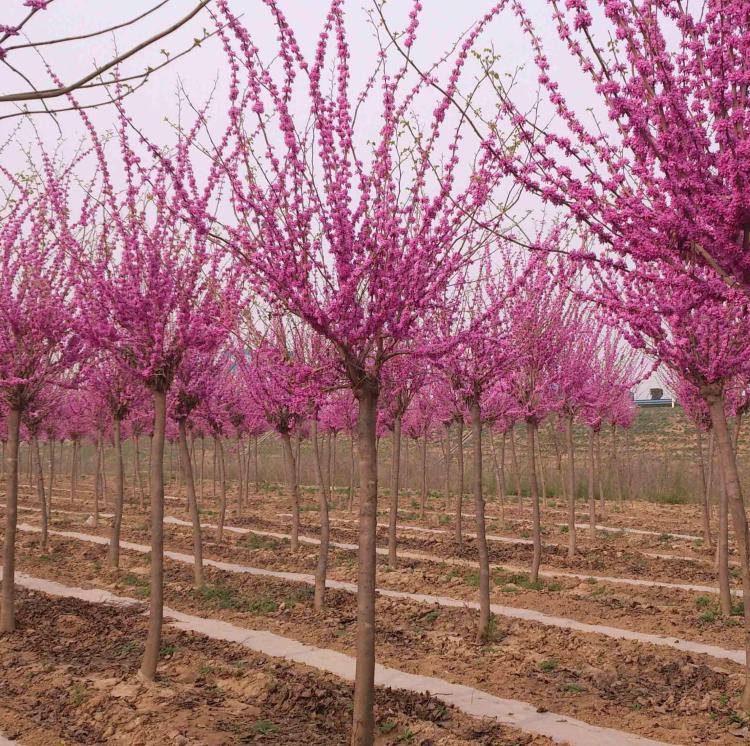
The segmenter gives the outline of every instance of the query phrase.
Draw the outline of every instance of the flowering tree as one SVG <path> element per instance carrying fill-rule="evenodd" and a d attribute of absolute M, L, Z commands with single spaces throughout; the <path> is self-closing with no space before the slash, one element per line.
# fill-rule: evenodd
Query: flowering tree
<path fill-rule="evenodd" d="M 357 646 L 353 738 L 355 744 L 371 743 L 373 732 L 375 543 L 377 488 L 376 459 L 376 411 L 384 367 L 407 346 L 429 307 L 440 302 L 445 285 L 465 262 L 470 241 L 459 240 L 477 228 L 471 218 L 487 204 L 493 181 L 482 153 L 463 184 L 457 171 L 461 121 L 451 125 L 445 118 L 474 38 L 467 38 L 450 77 L 446 95 L 435 96 L 422 80 L 408 82 L 408 63 L 391 64 L 386 48 L 378 55 L 377 67 L 359 96 L 349 89 L 349 51 L 342 0 L 333 0 L 311 61 L 304 58 L 292 29 L 274 0 L 265 1 L 278 27 L 278 67 L 263 65 L 252 33 L 230 10 L 225 0 L 216 3 L 228 31 L 220 31 L 232 73 L 229 111 L 234 158 L 230 162 L 233 206 L 242 219 L 229 228 L 230 243 L 245 259 L 253 288 L 270 302 L 305 320 L 319 334 L 329 340 L 337 355 L 338 366 L 358 402 L 358 441 L 361 493 L 360 506 Z M 416 138 L 401 126 L 414 103 L 423 96 L 435 114 L 424 127 L 415 120 Z M 364 120 L 353 115 L 362 106 L 372 109 L 378 132 L 366 131 Z M 419 16 L 415 8 L 404 34 L 409 47 L 415 42 Z M 240 69 L 246 77 L 240 96 Z"/>
<path fill-rule="evenodd" d="M 90 266 L 84 268 L 77 299 L 82 311 L 81 328 L 93 347 L 98 347 L 112 362 L 147 388 L 153 401 L 153 433 L 151 445 L 150 475 L 152 552 L 149 629 L 141 671 L 146 680 L 153 680 L 159 656 L 163 601 L 163 521 L 164 499 L 163 468 L 167 396 L 182 359 L 190 349 L 208 354 L 220 346 L 233 322 L 232 303 L 225 303 L 223 297 L 234 285 L 226 281 L 227 271 L 222 252 L 207 234 L 201 221 L 190 220 L 190 214 L 208 212 L 220 180 L 212 171 L 201 189 L 194 175 L 189 157 L 195 131 L 181 132 L 169 159 L 157 156 L 147 165 L 130 142 L 128 118 L 121 109 L 116 141 L 121 155 L 126 187 L 120 195 L 113 186 L 107 154 L 84 112 L 81 113 L 90 133 L 98 159 L 102 195 L 96 224 L 94 253 Z M 85 246 L 78 246 L 78 256 L 86 256 Z"/>
<path fill-rule="evenodd" d="M 12 632 L 15 627 L 15 541 L 17 517 L 19 430 L 22 418 L 45 389 L 61 378 L 77 356 L 79 347 L 73 331 L 75 312 L 71 297 L 72 276 L 66 254 L 66 237 L 75 224 L 67 205 L 70 182 L 70 171 L 59 174 L 53 172 L 52 166 L 45 158 L 45 175 L 39 193 L 30 186 L 22 187 L 10 173 L 2 172 L 17 188 L 16 198 L 0 222 L 0 394 L 4 402 L 7 432 L 6 461 L 6 519 L 3 560 L 2 608 L 0 612 L 0 632 Z"/>

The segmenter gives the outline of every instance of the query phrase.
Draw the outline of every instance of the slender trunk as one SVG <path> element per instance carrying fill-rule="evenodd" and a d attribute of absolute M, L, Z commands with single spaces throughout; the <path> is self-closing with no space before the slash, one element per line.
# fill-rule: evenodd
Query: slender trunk
<path fill-rule="evenodd" d="M 717 567 L 719 579 L 720 605 L 722 615 L 728 618 L 731 614 L 731 593 L 729 576 L 728 529 L 728 500 L 726 487 L 722 473 L 720 477 L 719 533 L 717 551 Z"/>
<path fill-rule="evenodd" d="M 200 506 L 203 507 L 204 505 L 204 478 L 205 456 L 205 440 L 203 435 L 201 435 L 201 451 L 200 466 L 199 477 L 200 481 L 199 488 L 199 492 Z"/>
<path fill-rule="evenodd" d="M 480 610 L 477 640 L 479 644 L 486 642 L 489 633 L 490 611 L 490 580 L 489 557 L 486 535 L 485 516 L 485 505 L 483 495 L 482 470 L 482 426 L 479 402 L 474 398 L 470 403 L 471 422 L 474 457 L 474 472 L 473 476 L 474 488 L 474 502 L 476 525 L 479 566 L 479 600 Z"/>
<path fill-rule="evenodd" d="M 623 492 L 622 481 L 618 450 L 617 427 L 613 423 L 611 432 L 612 438 L 612 460 L 613 466 L 612 471 L 615 475 L 618 501 L 622 507 L 623 497 Z"/>
<path fill-rule="evenodd" d="M 704 539 L 707 546 L 713 550 L 713 542 L 711 533 L 710 518 L 710 512 L 708 486 L 706 474 L 706 467 L 703 455 L 702 433 L 700 429 L 696 427 L 696 449 L 698 460 L 698 464 L 702 502 L 702 511 Z"/>
<path fill-rule="evenodd" d="M 136 435 L 135 440 L 135 465 L 139 490 L 139 511 L 142 512 L 145 510 L 145 493 L 140 467 L 139 439 Z"/>
<path fill-rule="evenodd" d="M 708 454 L 707 479 L 707 491 L 709 502 L 709 509 L 711 509 L 711 497 L 713 492 L 714 470 L 714 462 L 715 440 L 713 432 L 712 430 L 709 435 Z"/>
<path fill-rule="evenodd" d="M 554 423 L 550 422 L 549 426 L 555 457 L 556 467 L 558 475 L 558 481 L 559 487 L 562 491 L 564 499 L 567 500 L 567 483 L 565 478 L 557 431 Z"/>
<path fill-rule="evenodd" d="M 724 476 L 729 508 L 731 510 L 733 525 L 740 555 L 742 571 L 744 606 L 746 667 L 745 685 L 742 700 L 742 706 L 746 711 L 750 710 L 750 601 L 750 566 L 747 520 L 744 506 L 741 486 L 737 470 L 735 455 L 728 429 L 724 409 L 723 395 L 712 387 L 705 394 L 717 443 L 721 468 Z"/>
<path fill-rule="evenodd" d="M 299 433 L 295 439 L 295 477 L 297 485 L 299 485 L 301 481 L 301 451 L 302 437 Z"/>
<path fill-rule="evenodd" d="M 151 509 L 151 555 L 149 616 L 148 633 L 140 673 L 145 680 L 151 681 L 155 679 L 161 641 L 161 632 L 163 616 L 163 529 L 164 503 L 164 480 L 163 469 L 166 419 L 166 392 L 154 389 L 153 394 L 154 413 L 153 434 L 151 440 L 149 478 L 149 485 Z"/>
<path fill-rule="evenodd" d="M 6 516 L 3 558 L 2 604 L 0 608 L 0 633 L 15 631 L 15 546 L 17 519 L 18 485 L 19 465 L 18 461 L 19 449 L 19 435 L 21 412 L 19 408 L 11 407 L 7 411 L 6 420 L 7 438 L 5 450 L 6 504 Z"/>
<path fill-rule="evenodd" d="M 368 381 L 357 391 L 358 409 L 357 427 L 360 487 L 358 570 L 356 650 L 356 664 L 354 689 L 352 746 L 371 746 L 374 741 L 374 711 L 375 631 L 376 543 L 377 507 L 378 484 L 377 473 L 376 433 L 378 388 L 374 382 Z"/>
<path fill-rule="evenodd" d="M 299 547 L 299 539 L 298 541 L 300 515 L 299 514 L 299 490 L 297 478 L 297 470 L 294 452 L 292 446 L 290 433 L 287 430 L 280 433 L 285 464 L 288 487 L 291 495 L 292 507 L 291 546 L 291 550 L 296 552 Z"/>
<path fill-rule="evenodd" d="M 427 492 L 427 435 L 425 434 L 422 439 L 421 462 L 421 468 L 422 472 L 421 477 L 420 514 L 420 519 L 424 519 L 426 506 Z"/>
<path fill-rule="evenodd" d="M 71 470 L 70 479 L 71 501 L 71 507 L 74 507 L 77 497 L 77 463 L 78 441 L 77 439 L 73 439 L 72 444 Z"/>
<path fill-rule="evenodd" d="M 544 460 L 543 459 L 541 444 L 541 432 L 538 432 L 536 440 L 538 461 L 539 467 L 538 465 L 539 478 L 541 490 L 541 497 L 546 508 L 548 504 L 547 501 L 547 492 L 545 478 Z"/>
<path fill-rule="evenodd" d="M 354 490 L 355 466 L 355 448 L 354 433 L 350 433 L 350 465 L 349 484 L 348 507 L 348 512 L 353 512 Z"/>
<path fill-rule="evenodd" d="M 102 467 L 101 463 L 102 457 L 101 434 L 98 432 L 96 443 L 96 460 L 94 484 L 94 511 L 93 515 L 94 521 L 93 527 L 98 527 L 99 519 L 99 510 L 102 488 L 101 478 L 102 472 Z"/>
<path fill-rule="evenodd" d="M 119 567 L 120 545 L 120 540 L 124 498 L 124 467 L 121 437 L 121 421 L 116 416 L 113 421 L 113 434 L 115 453 L 115 497 L 114 514 L 112 526 L 112 533 L 108 551 L 108 564 L 114 568 Z"/>
<path fill-rule="evenodd" d="M 48 441 L 49 455 L 49 493 L 47 499 L 47 507 L 48 521 L 51 521 L 52 517 L 52 513 L 53 493 L 55 477 L 55 442 L 51 437 Z M 62 443 L 59 448 L 62 452 Z"/>
<path fill-rule="evenodd" d="M 566 443 L 568 459 L 568 474 L 567 472 L 568 483 L 568 558 L 574 558 L 576 551 L 576 511 L 575 488 L 575 472 L 574 455 L 573 432 L 573 418 L 570 414 L 566 419 Z"/>
<path fill-rule="evenodd" d="M 38 439 L 35 434 L 30 440 L 29 445 L 32 455 L 36 481 L 37 493 L 39 502 L 41 523 L 40 548 L 43 553 L 47 552 L 48 542 L 48 511 L 46 501 L 44 478 L 44 471 Z"/>
<path fill-rule="evenodd" d="M 329 489 L 328 474 L 323 470 L 319 444 L 317 419 L 312 419 L 312 433 L 311 433 L 316 470 L 320 494 L 320 538 L 319 551 L 315 578 L 314 601 L 314 610 L 321 611 L 325 602 L 325 594 L 328 558 L 330 529 L 328 509 Z"/>
<path fill-rule="evenodd" d="M 194 564 L 194 586 L 199 589 L 204 583 L 202 549 L 202 537 L 199 512 L 196 497 L 192 462 L 189 456 L 186 423 L 185 418 L 178 419 L 179 440 L 178 442 L 181 455 L 184 482 L 186 486 L 188 504 L 191 520 L 192 529 Z"/>
<path fill-rule="evenodd" d="M 601 454 L 601 431 L 597 428 L 596 435 L 596 460 L 597 478 L 599 495 L 600 511 L 603 519 L 606 511 L 603 483 L 603 474 Z"/>
<path fill-rule="evenodd" d="M 236 440 L 237 452 L 238 478 L 238 501 L 237 505 L 238 509 L 238 515 L 242 515 L 243 509 L 243 492 L 244 474 L 242 454 L 242 441 L 238 433 Z"/>
<path fill-rule="evenodd" d="M 217 450 L 215 438 L 213 440 L 213 447 L 212 451 L 213 455 L 212 468 L 212 499 L 213 505 L 216 505 L 216 478 L 217 456 Z"/>
<path fill-rule="evenodd" d="M 514 473 L 518 504 L 522 505 L 522 496 L 520 471 L 515 444 L 514 429 L 511 427 L 510 434 L 511 455 Z"/>
<path fill-rule="evenodd" d="M 457 454 L 457 459 L 459 483 L 456 499 L 455 541 L 460 545 L 462 544 L 462 507 L 464 487 L 464 464 L 463 441 L 464 422 L 460 417 L 457 422 L 457 437 L 458 441 Z"/>
<path fill-rule="evenodd" d="M 541 541 L 541 523 L 539 499 L 536 472 L 535 442 L 537 431 L 537 425 L 535 421 L 527 420 L 527 445 L 530 495 L 532 506 L 532 529 L 533 551 L 530 579 L 533 584 L 538 582 L 542 548 Z"/>
<path fill-rule="evenodd" d="M 496 495 L 501 507 L 501 517 L 504 521 L 504 489 L 503 480 L 501 474 L 493 432 L 490 428 L 489 436 L 495 481 Z"/>
<path fill-rule="evenodd" d="M 446 510 L 449 510 L 450 500 L 450 487 L 451 483 L 450 472 L 451 459 L 450 452 L 450 436 L 449 425 L 444 425 L 445 431 L 444 435 L 441 439 L 443 445 L 444 459 L 444 474 L 445 478 L 444 497 L 444 503 Z"/>
<path fill-rule="evenodd" d="M 329 488 L 331 495 L 332 503 L 336 493 L 336 468 L 337 446 L 337 431 L 332 431 L 329 435 L 329 449 L 328 454 L 329 458 L 328 462 L 329 466 Z"/>
<path fill-rule="evenodd" d="M 593 538 L 596 534 L 596 510 L 595 487 L 595 438 L 593 429 L 589 428 L 588 433 L 588 487 L 589 515 L 590 528 Z"/>
<path fill-rule="evenodd" d="M 392 435 L 393 450 L 392 463 L 392 476 L 390 500 L 389 526 L 388 533 L 388 564 L 391 569 L 395 569 L 397 565 L 397 527 L 400 481 L 401 426 L 401 415 L 395 417 Z"/>
<path fill-rule="evenodd" d="M 219 450 L 217 455 L 219 471 L 219 497 L 220 501 L 219 508 L 219 514 L 217 536 L 217 542 L 221 543 L 223 540 L 224 527 L 226 514 L 227 490 L 226 465 L 223 443 L 221 437 L 214 438 L 215 448 Z"/>
<path fill-rule="evenodd" d="M 256 494 L 260 492 L 259 470 L 258 453 L 258 437 L 257 434 L 254 438 L 253 446 L 254 454 L 254 472 L 255 486 Z"/>

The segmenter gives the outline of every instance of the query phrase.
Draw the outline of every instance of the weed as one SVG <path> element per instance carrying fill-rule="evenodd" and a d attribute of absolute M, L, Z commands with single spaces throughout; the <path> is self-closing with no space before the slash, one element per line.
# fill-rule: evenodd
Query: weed
<path fill-rule="evenodd" d="M 390 733 L 397 727 L 397 723 L 394 721 L 385 721 L 379 725 L 379 732 L 382 734 L 386 734 Z"/>
<path fill-rule="evenodd" d="M 714 609 L 710 609 L 705 611 L 699 615 L 699 621 L 702 623 L 710 623 L 715 621 L 718 616 L 718 612 Z"/>
<path fill-rule="evenodd" d="M 471 573 L 465 577 L 465 582 L 472 587 L 478 588 L 480 583 L 479 573 Z"/>
<path fill-rule="evenodd" d="M 658 538 L 658 540 L 662 542 L 666 542 L 671 541 L 673 537 L 672 536 L 671 534 L 664 532 L 666 533 L 661 533 Z"/>
<path fill-rule="evenodd" d="M 167 656 L 171 656 L 175 654 L 180 647 L 173 645 L 165 645 L 160 648 L 159 652 L 160 656 L 166 657 Z"/>
<path fill-rule="evenodd" d="M 284 599 L 284 603 L 287 608 L 294 608 L 297 603 L 308 601 L 314 594 L 314 588 L 311 586 L 302 586 L 288 594 Z"/>
<path fill-rule="evenodd" d="M 414 732 L 408 728 L 396 739 L 396 743 L 413 743 L 415 736 Z"/>
<path fill-rule="evenodd" d="M 277 549 L 281 543 L 274 538 L 252 533 L 249 534 L 239 542 L 241 546 L 250 550 L 269 549 Z"/>
<path fill-rule="evenodd" d="M 434 609 L 424 614 L 420 619 L 421 621 L 429 623 L 434 623 L 438 619 L 440 615 L 440 611 L 438 609 Z"/>
<path fill-rule="evenodd" d="M 704 595 L 697 597 L 695 603 L 700 608 L 709 608 L 712 604 L 712 599 L 707 596 Z"/>
<path fill-rule="evenodd" d="M 280 732 L 279 731 L 279 727 L 271 721 L 266 719 L 256 721 L 252 726 L 251 729 L 253 733 L 263 735 L 268 735 Z"/>
<path fill-rule="evenodd" d="M 567 692 L 576 693 L 581 693 L 586 691 L 585 688 L 574 682 L 570 682 L 563 685 L 562 690 Z"/>
<path fill-rule="evenodd" d="M 86 698 L 86 690 L 85 686 L 79 683 L 71 685 L 69 692 L 69 703 L 75 707 L 79 706 Z"/>
<path fill-rule="evenodd" d="M 555 671 L 558 668 L 559 664 L 556 660 L 552 659 L 548 659 L 540 662 L 539 667 L 542 671 L 549 672 Z"/>

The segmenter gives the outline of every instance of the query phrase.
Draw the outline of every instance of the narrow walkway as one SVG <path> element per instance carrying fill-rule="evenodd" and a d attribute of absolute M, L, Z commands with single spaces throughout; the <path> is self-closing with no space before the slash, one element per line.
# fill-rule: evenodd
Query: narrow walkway
<path fill-rule="evenodd" d="M 745 662 L 744 650 L 731 650 L 712 645 L 659 635 L 638 632 L 626 629 L 582 622 L 568 618 L 552 616 L 535 610 L 491 604 L 491 611 L 496 615 L 589 634 L 596 634 L 616 639 L 623 639 L 671 648 L 684 652 L 707 655 L 741 664 Z M 314 585 L 315 579 L 313 575 L 301 573 L 270 570 L 203 558 L 204 564 L 228 572 L 275 578 L 287 581 Z M 376 588 L 376 592 L 383 596 L 414 601 L 443 607 L 479 609 L 479 603 L 449 597 Z M 105 537 L 74 532 L 50 530 L 49 534 L 80 541 L 103 545 L 109 543 Z M 192 566 L 194 562 L 193 555 L 166 550 L 163 555 L 168 559 Z M 327 587 L 357 594 L 357 584 L 334 580 L 329 578 L 326 583 Z M 144 554 L 150 553 L 150 546 L 123 541 L 120 548 Z M 39 527 L 19 523 L 18 531 L 40 533 Z"/>
<path fill-rule="evenodd" d="M 662 581 L 599 575 L 590 573 L 581 573 L 552 569 L 540 569 L 539 574 L 544 577 L 564 577 L 585 580 L 594 579 L 598 581 L 643 587 L 656 587 L 700 593 L 719 594 L 719 587 L 697 584 L 685 584 Z M 465 567 L 476 567 L 478 563 L 467 560 L 399 550 L 398 554 L 400 558 Z M 240 527 L 225 526 L 223 530 L 241 534 L 256 534 L 284 540 L 290 539 L 290 534 Z M 515 573 L 528 573 L 528 568 L 504 564 L 491 564 L 489 568 L 509 571 Z M 330 541 L 330 546 L 347 551 L 357 551 L 358 546 L 354 544 Z M 177 525 L 190 526 L 189 522 L 167 515 L 164 522 Z M 299 536 L 299 542 L 320 545 L 320 540 L 315 537 Z M 386 557 L 389 551 L 384 547 L 376 547 L 376 553 Z M 743 592 L 741 588 L 731 588 L 732 595 L 742 596 Z M 217 525 L 201 524 L 206 528 L 216 529 Z"/>
<path fill-rule="evenodd" d="M 433 677 L 412 674 L 376 664 L 375 677 L 376 685 L 422 693 L 427 693 L 473 717 L 480 718 L 487 717 L 532 734 L 546 736 L 558 743 L 567 743 L 573 746 L 670 746 L 669 744 L 614 729 L 600 727 L 552 712 L 538 712 L 535 706 L 525 702 L 500 698 L 479 690 Z M 235 643 L 268 656 L 285 659 L 330 673 L 348 681 L 353 681 L 356 661 L 353 657 L 331 650 L 312 646 L 263 630 L 252 630 L 216 620 L 186 614 L 164 607 L 165 623 L 180 630 L 201 634 L 211 639 Z M 16 573 L 16 584 L 27 589 L 59 597 L 74 598 L 91 603 L 105 603 L 125 606 L 140 605 L 136 599 L 116 596 L 104 590 L 89 590 L 66 586 L 56 582 L 39 579 L 22 573 Z"/>

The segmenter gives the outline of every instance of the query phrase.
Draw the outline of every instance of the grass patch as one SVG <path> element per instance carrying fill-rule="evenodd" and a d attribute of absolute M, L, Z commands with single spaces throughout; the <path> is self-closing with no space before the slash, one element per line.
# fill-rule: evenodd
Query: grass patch
<path fill-rule="evenodd" d="M 559 663 L 553 659 L 548 659 L 540 662 L 539 667 L 542 671 L 547 672 L 553 672 L 559 667 Z"/>
<path fill-rule="evenodd" d="M 252 550 L 269 549 L 276 549 L 280 546 L 280 542 L 276 538 L 250 533 L 239 542 L 242 547 Z"/>
<path fill-rule="evenodd" d="M 273 613 L 278 610 L 278 603 L 270 597 L 266 596 L 250 599 L 245 598 L 235 589 L 220 585 L 204 585 L 195 591 L 200 598 L 221 609 L 230 609 L 258 614 L 266 614 Z"/>
<path fill-rule="evenodd" d="M 306 602 L 314 596 L 314 588 L 311 586 L 303 586 L 287 594 L 284 599 L 284 603 L 287 608 L 294 608 L 299 603 Z"/>
<path fill-rule="evenodd" d="M 141 598 L 147 598 L 150 594 L 150 583 L 147 578 L 131 573 L 129 573 L 122 578 L 122 583 L 133 588 L 135 595 Z"/>
<path fill-rule="evenodd" d="M 465 576 L 465 582 L 472 587 L 478 588 L 480 583 L 479 573 L 472 573 Z"/>
<path fill-rule="evenodd" d="M 271 721 L 266 719 L 262 719 L 255 722 L 251 727 L 251 732 L 260 735 L 270 735 L 279 733 L 280 729 L 279 727 Z"/>
<path fill-rule="evenodd" d="M 83 703 L 87 695 L 85 686 L 79 683 L 74 683 L 69 690 L 69 701 L 72 706 L 76 707 Z"/>
<path fill-rule="evenodd" d="M 653 502 L 661 504 L 676 505 L 682 505 L 687 504 L 688 500 L 686 496 L 671 494 L 666 495 L 657 495 L 653 497 Z"/>

